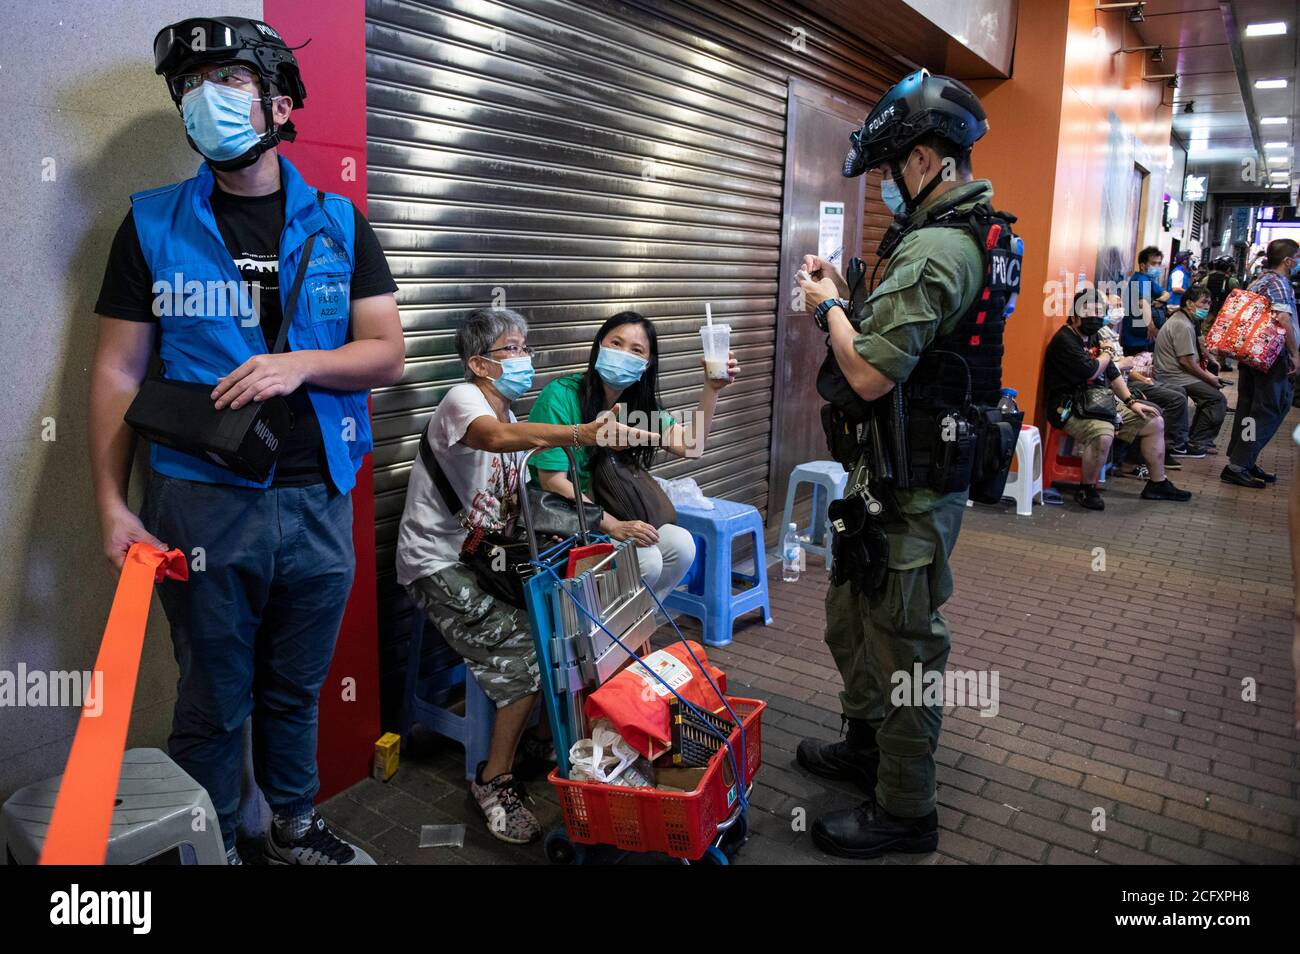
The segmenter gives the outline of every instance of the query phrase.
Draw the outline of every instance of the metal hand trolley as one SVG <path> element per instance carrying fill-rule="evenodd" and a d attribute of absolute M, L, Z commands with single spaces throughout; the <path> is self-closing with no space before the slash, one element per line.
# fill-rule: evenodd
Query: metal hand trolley
<path fill-rule="evenodd" d="M 587 696 L 639 656 L 655 630 L 656 595 L 642 582 L 635 541 L 622 541 L 594 565 L 569 580 L 564 577 L 570 548 L 597 540 L 588 529 L 583 508 L 577 507 L 579 535 L 539 551 L 526 493 L 520 493 L 520 506 L 534 572 L 524 583 L 525 601 L 537 655 L 543 699 L 553 736 L 557 765 L 548 777 L 561 806 L 565 826 L 548 832 L 544 844 L 548 859 L 557 864 L 584 863 L 588 846 L 609 845 L 627 852 L 660 852 L 688 863 L 726 864 L 748 837 L 748 798 L 761 758 L 761 715 L 766 704 L 760 700 L 726 696 L 714 687 L 736 724 L 729 738 L 711 760 L 697 789 L 688 793 L 569 779 L 572 743 L 588 736 L 583 708 Z M 579 488 L 576 460 L 571 450 L 565 447 L 573 488 Z M 535 450 L 525 455 L 519 466 L 523 468 Z M 743 766 L 743 779 L 737 779 L 737 766 Z"/>

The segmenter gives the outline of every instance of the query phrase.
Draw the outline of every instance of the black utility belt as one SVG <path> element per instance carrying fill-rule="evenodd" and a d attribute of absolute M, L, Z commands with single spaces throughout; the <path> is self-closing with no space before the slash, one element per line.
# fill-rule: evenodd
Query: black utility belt
<path fill-rule="evenodd" d="M 146 440 L 198 457 L 227 469 L 239 477 L 261 483 L 270 476 L 284 440 L 293 427 L 293 414 L 284 398 L 275 397 L 260 402 L 252 401 L 239 408 L 217 409 L 211 397 L 214 385 L 152 377 L 145 380 L 125 415 L 125 422 Z"/>

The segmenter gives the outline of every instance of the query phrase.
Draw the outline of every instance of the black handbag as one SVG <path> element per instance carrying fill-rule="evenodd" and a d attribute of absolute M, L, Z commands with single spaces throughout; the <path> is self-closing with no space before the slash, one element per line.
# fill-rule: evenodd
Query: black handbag
<path fill-rule="evenodd" d="M 187 453 L 224 467 L 239 477 L 261 483 L 269 477 L 285 438 L 294 425 L 293 415 L 285 398 L 279 395 L 263 401 L 251 401 L 240 408 L 216 409 L 210 396 L 214 385 L 152 376 L 145 379 L 123 418 L 137 434 L 154 443 Z M 316 237 L 314 232 L 305 242 L 299 267 L 293 282 L 272 354 L 283 351 Z M 324 195 L 318 189 L 317 198 L 323 207 Z"/>
<path fill-rule="evenodd" d="M 468 534 L 459 555 L 460 562 L 470 569 L 482 591 L 519 609 L 525 608 L 524 583 L 534 572 L 527 540 L 519 533 L 498 532 L 475 529 Z"/>
<path fill-rule="evenodd" d="M 634 462 L 625 454 L 599 450 L 594 453 L 590 462 L 591 472 L 592 496 L 616 519 L 624 521 L 642 521 L 656 528 L 677 522 L 677 512 L 667 495 L 645 468 Z"/>
<path fill-rule="evenodd" d="M 1072 412 L 1074 417 L 1102 420 L 1114 422 L 1118 416 L 1116 395 L 1109 387 L 1090 385 L 1083 385 L 1075 394 L 1072 401 Z"/>

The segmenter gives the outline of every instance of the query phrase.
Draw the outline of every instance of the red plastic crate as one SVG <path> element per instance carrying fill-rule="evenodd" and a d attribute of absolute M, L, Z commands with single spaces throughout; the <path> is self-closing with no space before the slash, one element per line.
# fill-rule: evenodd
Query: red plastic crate
<path fill-rule="evenodd" d="M 725 746 L 713 757 L 696 791 L 684 793 L 611 785 L 589 781 L 573 781 L 560 777 L 556 768 L 548 777 L 555 789 L 570 841 L 582 844 L 609 844 L 624 850 L 662 853 L 679 858 L 696 859 L 702 857 L 717 836 L 717 826 L 730 816 L 739 794 L 735 784 L 728 784 L 726 776 L 731 775 L 729 750 Z M 761 763 L 761 714 L 767 704 L 761 700 L 727 697 L 744 728 L 745 786 L 751 783 Z M 740 755 L 740 728 L 731 733 L 731 748 Z"/>

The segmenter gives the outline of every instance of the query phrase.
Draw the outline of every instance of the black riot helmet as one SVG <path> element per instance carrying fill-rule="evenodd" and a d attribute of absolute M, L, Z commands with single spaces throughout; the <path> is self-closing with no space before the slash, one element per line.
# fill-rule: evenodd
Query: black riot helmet
<path fill-rule="evenodd" d="M 275 95 L 289 96 L 295 109 L 302 107 L 306 94 L 297 62 L 292 50 L 271 26 L 261 21 L 237 17 L 188 18 L 165 27 L 153 39 L 155 72 L 167 79 L 169 91 L 179 111 L 184 91 L 180 87 L 179 77 L 195 69 L 216 64 L 236 64 L 248 67 L 257 73 L 261 81 L 261 101 L 266 122 L 266 131 L 255 145 L 243 154 L 230 160 L 209 162 L 214 168 L 229 170 L 247 166 L 280 141 L 294 141 L 297 132 L 290 120 L 276 128 L 273 122 L 272 100 Z M 191 139 L 189 145 L 199 151 Z"/>
<path fill-rule="evenodd" d="M 862 128 L 850 135 L 851 147 L 845 158 L 842 171 L 843 177 L 854 177 L 882 164 L 891 166 L 894 179 L 901 189 L 909 211 L 915 208 L 939 180 L 935 179 L 915 197 L 908 195 L 902 180 L 900 165 L 917 141 L 927 136 L 936 136 L 952 144 L 959 153 L 966 153 L 988 130 L 987 115 L 975 94 L 964 84 L 947 76 L 929 74 L 929 70 L 921 69 L 910 74 L 886 92 L 866 119 Z"/>

